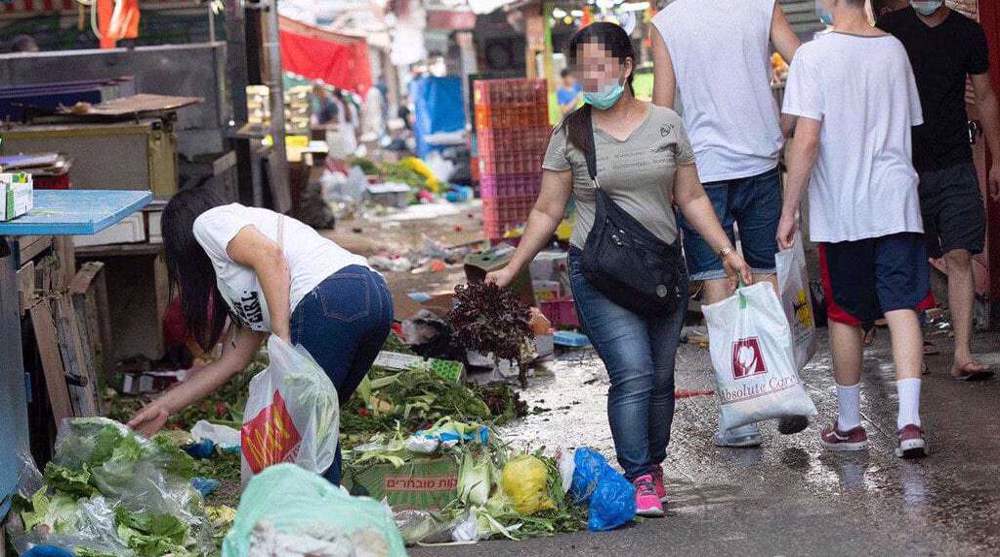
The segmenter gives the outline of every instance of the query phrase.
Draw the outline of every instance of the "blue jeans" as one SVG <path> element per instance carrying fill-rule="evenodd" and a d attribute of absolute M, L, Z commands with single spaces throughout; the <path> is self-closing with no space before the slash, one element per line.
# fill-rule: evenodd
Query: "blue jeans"
<path fill-rule="evenodd" d="M 674 314 L 652 319 L 644 318 L 612 302 L 586 280 L 582 271 L 581 252 L 573 247 L 569 258 L 570 280 L 577 310 L 584 329 L 607 368 L 611 383 L 608 400 L 608 415 L 618 461 L 630 481 L 649 473 L 665 460 L 674 411 L 674 379 L 675 357 L 687 304 L 681 302 Z M 687 277 L 682 275 L 680 287 L 682 292 L 687 292 Z"/>
<path fill-rule="evenodd" d="M 375 272 L 363 266 L 349 266 L 329 276 L 302 299 L 293 312 L 290 322 L 292 344 L 302 345 L 325 371 L 335 386 L 342 406 L 347 402 L 367 373 L 388 336 L 393 319 L 393 307 L 392 298 L 385 280 Z M 341 452 L 338 446 L 334 463 L 323 475 L 333 484 L 339 485 L 341 477 Z"/>
<path fill-rule="evenodd" d="M 740 244 L 744 258 L 755 274 L 770 274 L 775 272 L 775 255 L 778 250 L 776 238 L 782 203 L 780 171 L 776 168 L 760 175 L 739 179 L 704 184 L 704 188 L 731 243 L 735 245 L 734 223 L 739 227 Z M 726 277 L 723 265 L 716 252 L 684 218 L 679 211 L 676 219 L 683 232 L 683 244 L 691 280 L 712 280 Z"/>

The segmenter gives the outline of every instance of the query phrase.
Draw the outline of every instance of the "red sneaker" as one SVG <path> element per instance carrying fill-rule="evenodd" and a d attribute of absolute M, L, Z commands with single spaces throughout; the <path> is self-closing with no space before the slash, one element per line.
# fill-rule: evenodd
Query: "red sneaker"
<path fill-rule="evenodd" d="M 667 499 L 664 482 L 664 473 L 661 466 L 656 466 L 651 472 L 655 491 L 661 502 L 665 503 Z"/>
<path fill-rule="evenodd" d="M 829 450 L 836 451 L 857 451 L 867 449 L 867 436 L 866 432 L 862 426 L 858 426 L 848 431 L 844 432 L 838 430 L 835 421 L 834 424 L 824 429 L 821 433 L 821 442 L 823 446 Z"/>
<path fill-rule="evenodd" d="M 661 502 L 657 496 L 653 483 L 652 476 L 648 474 L 637 478 L 632 482 L 635 487 L 636 514 L 645 517 L 660 517 L 664 516 L 664 510 Z"/>
<path fill-rule="evenodd" d="M 906 459 L 922 458 L 927 455 L 926 444 L 923 435 L 923 431 L 918 425 L 910 424 L 898 431 L 899 446 L 896 450 L 896 455 L 901 458 Z"/>

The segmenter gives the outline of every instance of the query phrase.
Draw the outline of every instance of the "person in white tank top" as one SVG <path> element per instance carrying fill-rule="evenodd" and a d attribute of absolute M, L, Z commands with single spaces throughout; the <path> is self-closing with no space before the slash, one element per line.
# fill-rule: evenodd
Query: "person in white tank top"
<path fill-rule="evenodd" d="M 775 0 L 676 0 L 653 17 L 654 90 L 653 103 L 671 108 L 679 107 L 695 153 L 698 175 L 727 234 L 735 244 L 735 226 L 740 230 L 739 239 L 744 258 L 758 279 L 774 281 L 777 226 L 781 209 L 781 180 L 777 167 L 784 136 L 770 82 L 771 70 L 770 57 L 771 45 L 789 62 L 801 44 Z M 703 303 L 712 304 L 732 294 L 720 258 L 681 216 L 678 220 L 691 279 L 704 281 Z M 729 431 L 719 431 L 715 437 L 716 445 L 730 447 L 760 446 L 762 439 L 756 423 Z M 779 428 L 782 433 L 794 433 L 803 430 L 808 422 L 801 416 L 783 420 Z"/>

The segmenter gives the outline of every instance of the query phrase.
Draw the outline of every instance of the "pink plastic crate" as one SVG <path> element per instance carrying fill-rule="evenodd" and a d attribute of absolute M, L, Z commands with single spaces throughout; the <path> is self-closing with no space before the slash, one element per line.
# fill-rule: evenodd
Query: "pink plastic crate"
<path fill-rule="evenodd" d="M 573 298 L 569 297 L 540 303 L 540 310 L 550 321 L 555 327 L 567 327 L 580 328 L 580 322 L 576 312 Z"/>
<path fill-rule="evenodd" d="M 485 198 L 535 197 L 539 194 L 541 186 L 541 174 L 536 172 L 531 174 L 511 174 L 501 175 L 489 174 L 481 175 L 480 182 L 480 197 Z"/>

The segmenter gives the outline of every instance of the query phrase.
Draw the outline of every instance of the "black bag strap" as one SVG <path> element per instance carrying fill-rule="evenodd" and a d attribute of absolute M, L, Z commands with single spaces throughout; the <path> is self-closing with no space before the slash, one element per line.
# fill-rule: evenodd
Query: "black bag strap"
<path fill-rule="evenodd" d="M 585 157 L 589 175 L 595 187 L 599 189 L 600 187 L 597 177 L 596 154 L 596 139 L 594 131 L 592 112 L 588 110 L 586 116 L 586 134 L 590 142 L 589 149 L 585 149 Z"/>

